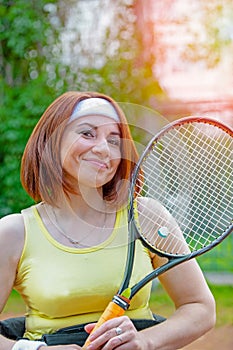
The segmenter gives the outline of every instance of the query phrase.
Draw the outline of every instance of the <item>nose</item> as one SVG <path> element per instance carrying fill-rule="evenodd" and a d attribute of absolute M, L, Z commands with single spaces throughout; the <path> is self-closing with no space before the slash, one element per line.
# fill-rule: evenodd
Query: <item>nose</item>
<path fill-rule="evenodd" d="M 95 144 L 92 149 L 93 152 L 97 154 L 101 154 L 103 156 L 108 156 L 110 153 L 110 151 L 108 143 L 106 139 L 104 138 L 100 138 L 102 139 L 97 140 Z"/>

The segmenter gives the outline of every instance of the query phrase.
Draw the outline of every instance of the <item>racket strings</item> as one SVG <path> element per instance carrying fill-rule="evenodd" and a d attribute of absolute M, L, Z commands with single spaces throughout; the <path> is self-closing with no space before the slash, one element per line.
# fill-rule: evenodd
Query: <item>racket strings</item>
<path fill-rule="evenodd" d="M 204 186 L 202 189 L 203 197 L 205 200 L 205 196 L 207 201 L 208 201 L 208 196 L 209 198 L 214 200 L 215 199 L 217 203 L 218 198 L 219 199 L 221 199 L 221 197 L 218 192 L 216 197 L 216 194 L 215 193 L 211 194 L 207 187 L 206 185 L 204 189 Z M 196 180 L 198 184 L 198 182 L 200 177 L 201 179 L 202 175 L 201 173 L 198 179 L 198 177 L 196 174 Z M 184 181 L 184 177 L 182 176 L 181 175 L 180 181 Z M 150 172 L 154 171 L 154 167 L 152 168 L 150 168 Z M 188 199 L 184 197 L 184 200 L 190 200 L 188 197 Z M 199 209 L 200 214 L 201 216 L 201 212 Z M 202 185 L 200 181 L 200 186 Z M 188 177 L 187 180 L 189 180 Z M 142 181 L 141 184 L 142 186 Z M 169 203 L 169 198 L 168 201 Z M 198 189 L 198 186 L 197 187 Z M 211 219 L 211 216 L 210 217 Z"/>
<path fill-rule="evenodd" d="M 140 192 L 142 196 L 156 200 L 149 211 L 149 217 L 144 214 L 148 211 L 148 202 L 140 200 L 139 207 L 140 216 L 139 224 L 143 237 L 153 246 L 163 251 L 180 254 L 188 249 L 184 247 L 184 237 L 190 251 L 197 250 L 211 243 L 221 235 L 232 220 L 232 183 L 233 179 L 232 170 L 232 137 L 214 125 L 204 125 L 200 123 L 182 125 L 169 131 L 153 144 L 142 164 L 142 168 L 144 176 L 144 181 L 140 181 Z M 177 225 L 168 217 L 167 222 L 164 222 L 164 213 L 157 214 L 158 209 L 156 201 L 166 208 L 175 220 Z M 159 228 L 153 229 L 155 220 L 160 224 L 168 229 L 169 235 L 165 238 L 158 235 Z M 183 234 L 177 234 L 178 226 Z"/>
<path fill-rule="evenodd" d="M 200 181 L 200 188 L 202 185 L 202 196 L 205 201 L 206 199 L 206 204 L 211 200 L 209 199 L 213 199 L 212 202 L 218 199 L 219 196 L 217 195 L 216 197 L 216 193 L 213 193 L 215 194 L 210 196 L 211 193 L 209 189 L 209 183 L 204 184 L 204 188 L 203 185 L 203 181 Z M 211 157 L 207 157 L 209 162 L 213 161 L 212 162 L 216 160 L 216 156 L 214 153 L 215 149 L 211 151 Z M 202 157 L 202 152 L 196 152 L 196 153 L 200 159 L 204 165 L 205 165 L 206 161 L 206 159 Z M 203 175 L 203 174 L 201 171 L 199 177 L 197 172 L 195 179 L 197 183 Z M 212 181 L 214 182 L 215 179 L 213 177 L 213 173 L 212 175 Z M 196 164 L 197 159 L 194 159 L 195 163 L 193 164 Z M 206 216 L 208 216 L 208 211 L 207 209 Z M 218 182 L 220 180 L 218 176 L 217 178 Z M 205 209 L 206 210 L 208 206 L 206 205 Z M 199 191 L 201 190 L 196 186 Z M 217 159 L 219 158 L 219 155 L 217 155 L 218 158 Z M 211 220 L 211 215 L 210 218 Z M 207 197 L 208 195 L 208 199 Z M 217 203 L 216 204 L 217 206 Z"/>
<path fill-rule="evenodd" d="M 199 192 L 201 187 L 203 197 L 206 201 L 207 205 L 210 200 L 214 201 L 215 199 L 216 203 L 216 213 L 217 213 L 217 209 L 219 205 L 217 203 L 221 201 L 222 197 L 221 192 L 211 192 L 211 190 L 208 183 L 204 184 L 201 180 L 203 176 L 203 172 L 196 172 L 195 177 L 196 184 L 196 188 Z M 220 172 L 221 175 L 219 175 L 219 170 L 218 172 L 214 171 L 216 173 L 212 172 L 212 183 L 216 182 L 216 186 L 220 187 L 218 185 L 218 183 L 222 181 L 226 183 L 226 177 L 224 173 Z M 186 185 L 189 181 L 190 184 L 193 177 L 193 173 L 189 168 L 189 173 L 185 175 L 187 176 L 182 175 L 181 173 L 180 179 L 179 177 L 180 182 L 185 180 L 185 176 L 186 177 Z M 205 166 L 206 162 L 206 158 L 203 162 L 203 166 Z M 206 215 L 208 216 L 208 210 L 206 207 L 207 211 Z M 155 154 L 150 155 L 153 157 L 154 155 Z M 189 166 L 191 167 L 191 165 L 189 162 Z M 200 214 L 201 216 L 201 212 L 199 209 Z M 188 200 L 187 198 L 186 196 L 186 200 Z M 155 169 L 152 170 L 155 171 Z"/>

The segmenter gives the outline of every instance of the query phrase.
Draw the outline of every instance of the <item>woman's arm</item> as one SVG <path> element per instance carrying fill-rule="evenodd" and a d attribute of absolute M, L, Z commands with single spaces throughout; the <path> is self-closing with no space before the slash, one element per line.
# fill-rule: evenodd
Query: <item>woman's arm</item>
<path fill-rule="evenodd" d="M 160 280 L 163 286 L 175 304 L 176 310 L 173 315 L 169 317 L 166 321 L 156 326 L 153 330 L 149 329 L 142 331 L 143 335 L 151 340 L 151 349 L 170 350 L 178 349 L 192 342 L 210 330 L 215 325 L 215 302 L 212 294 L 209 289 L 201 271 L 196 261 L 192 260 L 182 264 L 161 275 Z M 153 262 L 157 266 L 160 259 L 156 255 Z"/>
<path fill-rule="evenodd" d="M 18 262 L 20 258 L 24 243 L 24 226 L 22 216 L 19 214 L 15 214 L 4 217 L 0 221 L 0 287 L 0 311 L 1 313 L 12 290 L 16 274 Z M 4 337 L 0 335 L 0 350 L 7 350 L 12 348 L 15 342 Z"/>
<path fill-rule="evenodd" d="M 15 214 L 4 217 L 0 221 L 0 283 L 1 287 L 0 292 L 0 312 L 2 311 L 13 287 L 16 275 L 17 268 L 24 244 L 24 226 L 22 216 L 19 214 Z"/>

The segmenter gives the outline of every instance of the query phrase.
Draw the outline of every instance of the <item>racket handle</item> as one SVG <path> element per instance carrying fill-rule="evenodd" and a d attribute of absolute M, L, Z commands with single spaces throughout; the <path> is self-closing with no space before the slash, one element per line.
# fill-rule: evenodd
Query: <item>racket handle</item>
<path fill-rule="evenodd" d="M 125 311 L 128 309 L 130 302 L 131 301 L 121 296 L 116 295 L 113 299 L 108 305 L 101 316 L 93 329 L 87 339 L 83 347 L 83 349 L 87 349 L 85 348 L 92 342 L 89 340 L 89 336 L 104 323 L 108 320 L 117 317 L 124 315 Z"/>

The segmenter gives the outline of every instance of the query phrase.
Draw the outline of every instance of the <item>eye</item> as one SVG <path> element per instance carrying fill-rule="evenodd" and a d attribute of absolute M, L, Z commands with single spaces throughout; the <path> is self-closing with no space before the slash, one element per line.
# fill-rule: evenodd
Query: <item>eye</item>
<path fill-rule="evenodd" d="M 95 136 L 95 132 L 94 129 L 90 128 L 87 129 L 79 130 L 78 129 L 77 133 L 84 136 L 86 138 L 91 138 Z"/>
<path fill-rule="evenodd" d="M 120 142 L 120 137 L 116 136 L 113 136 L 109 137 L 107 141 L 109 141 L 107 142 L 114 146 L 120 147 L 121 141 Z"/>

